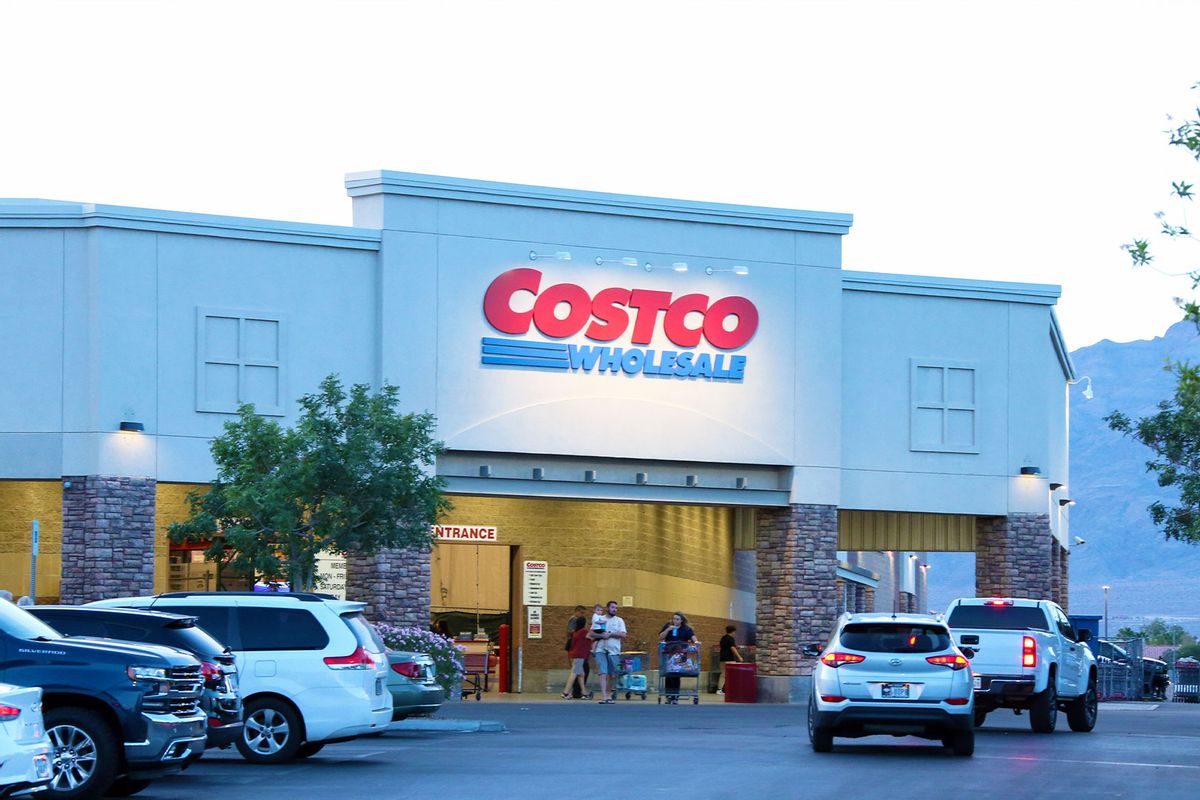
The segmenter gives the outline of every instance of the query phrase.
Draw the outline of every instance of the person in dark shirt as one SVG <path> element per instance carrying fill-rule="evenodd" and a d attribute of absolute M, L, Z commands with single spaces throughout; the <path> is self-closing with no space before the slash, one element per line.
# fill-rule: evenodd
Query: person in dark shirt
<path fill-rule="evenodd" d="M 736 645 L 736 641 L 733 635 L 737 629 L 735 625 L 727 625 L 725 634 L 720 640 L 719 644 L 720 648 L 719 657 L 721 664 L 721 685 L 716 694 L 723 695 L 726 676 L 726 662 L 742 662 L 743 659 Z"/>
<path fill-rule="evenodd" d="M 675 642 L 698 645 L 693 629 L 688 626 L 686 616 L 677 611 L 673 615 L 671 621 L 664 625 L 659 634 L 660 641 L 669 644 Z M 668 704 L 677 704 L 680 687 L 680 677 L 676 675 L 666 675 L 664 688 Z M 664 652 L 671 651 L 669 647 L 664 649 Z M 664 666 L 660 664 L 660 670 Z"/>

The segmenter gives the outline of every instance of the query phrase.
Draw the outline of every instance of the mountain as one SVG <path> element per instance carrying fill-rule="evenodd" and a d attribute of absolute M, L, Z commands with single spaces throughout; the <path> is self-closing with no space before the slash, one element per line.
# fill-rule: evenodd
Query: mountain
<path fill-rule="evenodd" d="M 1157 498 L 1169 503 L 1172 497 L 1144 467 L 1151 451 L 1109 429 L 1103 418 L 1116 409 L 1135 419 L 1153 412 L 1159 401 L 1172 395 L 1175 379 L 1163 368 L 1169 361 L 1200 361 L 1200 335 L 1192 323 L 1182 322 L 1173 325 L 1161 338 L 1123 343 L 1104 341 L 1071 353 L 1079 377 L 1091 377 L 1094 399 L 1082 397 L 1083 385 L 1071 386 L 1070 435 L 1071 480 L 1066 492 L 1077 504 L 1069 508 L 1071 535 L 1086 539 L 1086 544 L 1072 547 L 1070 566 L 1070 610 L 1074 613 L 1103 614 L 1103 585 L 1109 585 L 1109 622 L 1112 635 L 1122 625 L 1139 626 L 1147 618 L 1162 617 L 1200 634 L 1200 546 L 1166 541 L 1148 517 L 1147 506 Z M 932 608 L 940 610 L 960 591 L 973 592 L 974 558 L 969 554 L 931 554 L 930 594 Z"/>

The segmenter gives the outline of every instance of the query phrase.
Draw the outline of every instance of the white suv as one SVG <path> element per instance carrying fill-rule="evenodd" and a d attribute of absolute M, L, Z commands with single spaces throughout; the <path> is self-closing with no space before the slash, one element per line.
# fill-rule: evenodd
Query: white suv
<path fill-rule="evenodd" d="M 234 651 L 245 712 L 244 732 L 235 743 L 246 760 L 259 763 L 273 763 L 312 756 L 328 744 L 384 731 L 392 720 L 392 697 L 387 687 L 388 667 L 385 646 L 362 615 L 365 604 L 310 593 L 186 592 L 154 596 L 110 599 L 88 604 L 93 606 L 147 608 L 198 617 L 198 624 Z"/>

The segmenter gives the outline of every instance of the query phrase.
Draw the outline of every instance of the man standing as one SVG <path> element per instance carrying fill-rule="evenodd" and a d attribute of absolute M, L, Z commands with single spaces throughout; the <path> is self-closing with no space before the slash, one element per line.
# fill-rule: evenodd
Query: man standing
<path fill-rule="evenodd" d="M 594 641 L 593 654 L 600 677 L 602 698 L 599 702 L 603 704 L 614 704 L 618 660 L 624 638 L 628 635 L 624 620 L 617 615 L 619 608 L 616 601 L 611 600 L 607 603 L 603 631 L 594 627 L 588 634 Z"/>
<path fill-rule="evenodd" d="M 721 667 L 721 685 L 717 692 L 718 696 L 724 694 L 724 687 L 727 677 L 726 665 L 731 662 L 742 662 L 743 659 L 736 645 L 736 641 L 733 635 L 736 630 L 735 625 L 727 625 L 725 635 L 719 641 L 720 648 L 719 659 Z"/>

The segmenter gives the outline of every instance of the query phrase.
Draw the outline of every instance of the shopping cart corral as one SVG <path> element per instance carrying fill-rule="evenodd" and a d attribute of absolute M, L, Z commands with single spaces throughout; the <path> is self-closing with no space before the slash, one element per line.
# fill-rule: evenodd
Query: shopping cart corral
<path fill-rule="evenodd" d="M 676 704 L 681 697 L 691 697 L 693 704 L 698 704 L 700 691 L 701 657 L 699 645 L 682 642 L 664 642 L 659 645 L 659 668 L 658 703 L 662 703 L 665 696 L 667 704 Z M 668 691 L 666 684 L 669 678 L 680 680 L 678 688 Z M 692 680 L 691 689 L 686 685 L 685 680 Z"/>

